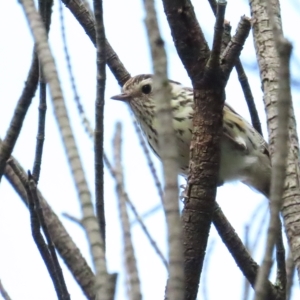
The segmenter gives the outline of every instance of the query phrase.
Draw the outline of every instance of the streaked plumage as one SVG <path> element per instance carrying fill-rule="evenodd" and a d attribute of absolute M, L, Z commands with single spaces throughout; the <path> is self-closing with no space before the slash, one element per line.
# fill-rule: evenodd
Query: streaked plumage
<path fill-rule="evenodd" d="M 270 182 L 271 167 L 267 144 L 259 133 L 245 120 L 240 116 L 226 103 L 223 112 L 223 134 L 221 142 L 221 161 L 219 175 L 219 182 L 225 182 L 235 180 L 239 180 L 259 191 L 263 194 L 268 197 Z M 153 75 L 147 74 L 142 74 L 134 77 L 128 80 L 123 87 L 122 94 L 114 96 L 111 99 L 121 100 L 127 102 L 130 106 L 147 139 L 149 144 L 155 153 L 159 156 L 159 151 L 157 133 L 157 120 L 155 115 L 156 101 L 152 88 Z M 194 111 L 193 92 L 192 88 L 184 87 L 180 83 L 170 80 L 172 97 L 171 101 L 171 105 L 173 109 L 174 123 L 174 128 L 177 140 L 180 170 L 179 173 L 186 175 L 188 171 L 189 161 L 189 149 L 192 133 L 192 122 Z"/>

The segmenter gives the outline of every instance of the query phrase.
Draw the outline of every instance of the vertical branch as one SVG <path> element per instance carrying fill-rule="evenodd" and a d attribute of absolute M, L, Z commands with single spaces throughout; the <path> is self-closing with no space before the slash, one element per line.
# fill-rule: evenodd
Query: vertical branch
<path fill-rule="evenodd" d="M 139 278 L 134 250 L 132 243 L 129 218 L 127 213 L 126 204 L 126 198 L 124 189 L 123 176 L 123 169 L 121 159 L 121 141 L 122 128 L 120 123 L 117 123 L 116 127 L 116 131 L 113 143 L 114 149 L 115 171 L 117 187 L 118 198 L 119 204 L 120 217 L 122 225 L 123 236 L 124 242 L 124 250 L 126 268 L 130 286 L 129 289 L 129 300 L 141 300 L 142 298 L 140 288 L 140 282 Z"/>
<path fill-rule="evenodd" d="M 37 183 L 38 183 L 40 175 L 41 166 L 43 150 L 44 143 L 45 137 L 45 132 L 46 112 L 47 108 L 46 95 L 46 83 L 42 74 L 41 69 L 40 70 L 40 90 L 39 88 L 40 96 L 39 110 L 38 125 L 38 131 L 36 139 L 37 140 L 36 144 L 35 155 L 33 166 L 33 168 L 32 175 L 36 182 Z"/>
<path fill-rule="evenodd" d="M 53 57 L 48 44 L 46 32 L 43 26 L 40 16 L 36 10 L 33 0 L 21 0 L 22 5 L 37 46 L 37 50 L 46 80 L 50 88 L 51 98 L 53 102 L 55 115 L 57 120 L 69 163 L 71 168 L 80 201 L 83 214 L 83 224 L 85 228 L 96 272 L 95 289 L 97 295 L 102 295 L 103 299 L 109 299 L 108 282 L 108 277 L 105 258 L 103 248 L 103 243 L 99 229 L 99 225 L 93 211 L 93 206 L 90 193 L 85 176 L 72 129 L 70 125 L 69 117 L 67 111 L 59 81 Z"/>
<path fill-rule="evenodd" d="M 192 79 L 194 90 L 195 113 L 193 119 L 193 131 L 190 149 L 190 172 L 188 177 L 187 196 L 183 210 L 185 257 L 186 291 L 186 299 L 191 300 L 196 298 L 205 255 L 210 227 L 213 216 L 220 159 L 220 140 L 222 124 L 222 114 L 224 97 L 224 84 L 220 67 L 220 54 L 222 42 L 223 25 L 221 29 L 219 24 L 223 23 L 226 4 L 222 1 L 216 17 L 213 47 L 211 55 L 207 57 L 208 61 L 203 68 L 205 71 L 201 76 L 195 75 Z M 205 44 L 202 41 L 202 48 Z"/>
<path fill-rule="evenodd" d="M 254 36 L 256 48 L 262 79 L 264 91 L 264 97 L 267 110 L 271 158 L 272 162 L 272 172 L 270 198 L 271 217 L 268 232 L 268 238 L 263 263 L 258 276 L 256 287 L 256 299 L 264 299 L 265 290 L 264 287 L 270 271 L 271 265 L 271 259 L 274 245 L 280 234 L 279 212 L 282 206 L 282 198 L 284 190 L 284 186 L 286 170 L 286 158 L 288 154 L 289 134 L 288 127 L 290 123 L 291 103 L 290 85 L 289 62 L 292 48 L 290 43 L 283 37 L 280 22 L 277 18 L 279 15 L 279 1 L 267 1 L 267 8 L 263 5 L 254 1 L 250 2 L 252 12 L 256 19 L 256 23 L 254 29 Z M 261 47 L 265 47 L 268 44 L 262 56 Z M 285 284 L 283 283 L 282 291 L 285 293 Z M 264 23 L 267 18 L 270 23 Z M 274 43 L 269 42 L 270 37 Z M 268 56 L 267 60 L 261 58 Z M 283 203 L 283 208 L 286 201 L 286 198 Z M 267 29 L 265 24 L 269 25 Z M 264 33 L 260 34 L 263 29 Z M 278 262 L 279 267 L 281 262 Z"/>
<path fill-rule="evenodd" d="M 282 294 L 286 296 L 287 275 L 285 257 L 285 251 L 283 239 L 282 226 L 281 220 L 279 218 L 279 233 L 276 240 L 276 255 L 277 269 L 276 280 L 276 284 L 282 293 Z"/>
<path fill-rule="evenodd" d="M 255 21 L 253 24 L 253 33 L 257 58 L 259 64 L 262 87 L 264 94 L 264 99 L 267 115 L 270 150 L 271 158 L 277 150 L 274 146 L 275 145 L 278 122 L 277 117 L 278 110 L 277 103 L 279 87 L 279 79 L 278 74 L 280 69 L 279 66 L 280 61 L 276 47 L 274 43 L 274 39 L 282 36 L 280 12 L 279 4 L 278 0 L 272 0 L 273 12 L 273 19 L 277 28 L 278 35 L 274 36 L 272 27 L 269 26 L 267 11 L 264 2 L 257 0 L 249 0 L 252 16 Z M 284 220 L 284 224 L 292 254 L 299 277 L 300 279 L 300 232 L 295 228 L 300 228 L 300 181 L 299 158 L 299 146 L 294 111 L 292 103 L 290 103 L 289 114 L 289 126 L 288 130 L 289 136 L 289 144 L 286 168 L 286 177 L 283 196 L 282 213 Z"/>
<path fill-rule="evenodd" d="M 220 138 L 222 131 L 222 120 L 224 100 L 224 89 L 230 73 L 239 55 L 250 29 L 250 21 L 244 17 L 239 24 L 239 29 L 228 50 L 227 60 L 221 67 L 218 53 L 222 40 L 218 40 L 222 37 L 215 29 L 213 53 L 217 54 L 210 57 L 210 52 L 202 31 L 196 19 L 193 7 L 190 0 L 163 0 L 164 7 L 176 48 L 180 58 L 184 65 L 193 84 L 195 108 L 193 119 L 193 131 L 190 149 L 190 158 L 187 194 L 182 217 L 183 221 L 183 241 L 185 248 L 185 279 L 186 299 L 195 299 L 197 295 L 200 276 L 211 223 L 214 209 L 220 159 Z M 224 19 L 224 10 L 218 9 L 216 24 L 220 23 L 219 19 Z M 225 5 L 224 0 L 217 5 Z"/>
<path fill-rule="evenodd" d="M 95 184 L 96 206 L 97 214 L 100 230 L 102 236 L 104 251 L 105 249 L 105 230 L 106 224 L 105 219 L 104 196 L 104 187 L 103 189 L 104 181 L 103 158 L 103 137 L 104 131 L 103 127 L 104 119 L 104 105 L 105 87 L 106 75 L 105 70 L 106 66 L 105 37 L 105 32 L 103 20 L 103 13 L 102 0 L 94 0 L 94 9 L 96 25 L 96 36 L 97 58 L 97 95 L 95 107 L 95 122 L 96 126 L 94 134 L 95 169 Z"/>
<path fill-rule="evenodd" d="M 43 149 L 45 136 L 45 130 L 46 112 L 47 108 L 46 97 L 46 82 L 42 71 L 41 64 L 40 66 L 39 74 L 40 76 L 39 80 L 40 82 L 40 100 L 39 107 L 38 128 L 37 139 L 35 155 L 35 159 L 34 159 L 32 175 L 37 184 L 39 180 L 41 166 Z M 39 9 L 47 34 L 48 34 L 50 28 L 53 0 L 49 0 L 45 1 L 39 0 Z"/>
<path fill-rule="evenodd" d="M 179 212 L 178 193 L 178 178 L 177 174 L 178 170 L 177 155 L 178 157 L 175 134 L 173 126 L 173 121 L 171 103 L 171 94 L 167 76 L 167 57 L 164 47 L 164 43 L 161 37 L 158 25 L 156 13 L 153 0 L 144 0 L 146 15 L 146 28 L 150 46 L 154 72 L 154 81 L 153 86 L 156 91 L 156 95 L 158 127 L 158 138 L 160 150 L 160 156 L 162 160 L 165 186 L 165 191 L 163 203 L 166 216 L 168 235 L 169 261 L 169 278 L 166 293 L 166 299 L 182 300 L 184 295 L 183 249 L 182 242 L 182 230 Z"/>
<path fill-rule="evenodd" d="M 238 76 L 239 81 L 243 91 L 250 115 L 253 127 L 262 135 L 262 131 L 260 121 L 252 93 L 248 80 L 241 62 L 240 58 L 238 58 L 236 62 L 235 66 Z M 208 0 L 209 3 L 214 14 L 215 16 L 217 12 L 217 4 L 216 0 Z M 230 34 L 229 32 L 229 36 L 230 38 Z"/>

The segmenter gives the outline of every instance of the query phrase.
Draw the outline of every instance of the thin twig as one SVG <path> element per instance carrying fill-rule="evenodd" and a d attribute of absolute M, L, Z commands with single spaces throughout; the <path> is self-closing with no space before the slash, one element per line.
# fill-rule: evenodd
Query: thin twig
<path fill-rule="evenodd" d="M 250 254 L 254 253 L 254 252 L 257 247 L 259 240 L 261 237 L 263 233 L 263 226 L 266 221 L 266 218 L 269 211 L 269 206 L 267 205 L 265 210 L 260 221 L 257 226 L 257 231 L 255 235 L 255 237 L 250 246 L 249 250 Z M 261 205 L 259 205 L 255 211 L 253 213 L 249 219 L 249 224 L 254 221 L 256 217 L 258 212 L 261 207 Z M 264 204 L 263 202 L 262 205 Z"/>
<path fill-rule="evenodd" d="M 144 213 L 140 215 L 141 219 L 145 219 L 147 218 L 158 211 L 162 209 L 162 204 L 157 204 L 159 205 L 156 205 Z M 132 222 L 132 226 L 135 222 L 135 221 L 134 219 Z"/>
<path fill-rule="evenodd" d="M 207 64 L 208 71 L 213 72 L 215 71 L 218 66 L 219 68 L 221 50 L 223 33 L 224 29 L 224 23 L 225 13 L 227 2 L 223 0 L 222 0 L 218 2 L 217 9 L 215 25 L 214 30 L 214 34 L 212 50 L 211 51 L 209 60 Z"/>
<path fill-rule="evenodd" d="M 178 184 L 178 156 L 175 132 L 173 126 L 173 119 L 171 103 L 171 93 L 167 73 L 167 57 L 164 46 L 164 42 L 161 36 L 158 24 L 157 16 L 154 4 L 154 0 L 144 0 L 146 17 L 145 21 L 147 33 L 151 54 L 154 72 L 153 87 L 156 93 L 158 132 L 158 140 L 160 151 L 160 157 L 162 161 L 165 186 L 163 203 L 167 224 L 168 239 L 169 261 L 169 276 L 167 284 L 166 299 L 179 300 L 183 299 L 184 295 L 183 244 L 182 243 L 182 228 L 179 210 L 178 193 L 179 195 Z"/>
<path fill-rule="evenodd" d="M 40 99 L 39 108 L 38 127 L 37 140 L 32 175 L 34 177 L 36 184 L 39 181 L 41 165 L 45 135 L 45 126 L 47 105 L 46 100 L 46 82 L 42 71 L 41 64 L 40 67 L 39 73 L 40 77 L 39 79 L 40 83 Z M 50 30 L 51 18 L 52 12 L 53 0 L 49 0 L 45 1 L 43 0 L 39 0 L 39 9 L 47 34 Z"/>
<path fill-rule="evenodd" d="M 26 176 L 19 167 L 14 159 L 10 158 L 7 162 L 14 172 L 22 184 L 26 194 L 26 201 L 30 212 L 31 226 L 32 236 L 47 268 L 49 274 L 52 280 L 58 299 L 63 300 L 68 300 L 70 299 L 65 283 L 59 264 L 56 258 L 54 247 L 52 248 L 55 256 L 52 258 L 53 252 L 49 250 L 40 231 L 40 220 L 38 213 L 39 212 L 43 214 L 42 210 L 39 204 L 38 196 L 36 186 L 32 177 L 29 172 L 29 182 Z M 43 225 L 47 229 L 43 232 L 48 238 L 48 242 L 52 243 L 51 239 L 48 233 L 47 227 L 42 216 Z"/>
<path fill-rule="evenodd" d="M 142 299 L 140 287 L 140 283 L 135 255 L 131 237 L 130 225 L 129 218 L 127 213 L 126 204 L 125 194 L 123 188 L 124 185 L 123 180 L 123 168 L 121 160 L 121 144 L 122 128 L 120 123 L 116 123 L 116 131 L 113 142 L 114 152 L 115 169 L 116 179 L 116 186 L 118 197 L 120 217 L 122 228 L 124 244 L 124 252 L 126 269 L 129 283 L 129 299 L 136 300 Z"/>
<path fill-rule="evenodd" d="M 45 132 L 46 112 L 47 108 L 46 97 L 46 83 L 42 75 L 41 69 L 40 71 L 40 90 L 39 88 L 40 94 L 39 112 L 38 123 L 38 131 L 36 140 L 37 140 L 35 152 L 35 156 L 32 171 L 33 176 L 35 179 L 36 183 L 38 183 L 40 175 L 41 166 L 43 150 L 44 143 L 45 137 Z"/>
<path fill-rule="evenodd" d="M 262 131 L 261 124 L 259 117 L 254 100 L 253 96 L 247 76 L 244 70 L 240 59 L 238 59 L 238 60 L 235 65 L 235 66 L 238 76 L 239 81 L 243 91 L 244 95 L 248 108 L 250 114 L 251 120 L 253 126 L 260 135 L 263 135 Z"/>
<path fill-rule="evenodd" d="M 40 200 L 38 198 L 37 190 L 35 182 L 30 172 L 28 176 L 28 181 L 25 187 L 27 191 L 27 197 L 29 205 L 29 209 L 31 218 L 31 222 L 32 234 L 36 244 L 44 261 L 48 271 L 53 283 L 58 299 L 63 300 L 69 300 L 70 298 L 65 282 L 62 271 L 60 267 L 52 240 L 50 237 L 40 204 Z M 41 226 L 42 228 L 48 244 L 46 244 L 40 230 Z"/>
<path fill-rule="evenodd" d="M 126 201 L 131 209 L 137 221 L 140 225 L 142 229 L 147 237 L 150 243 L 158 255 L 161 259 L 164 265 L 168 268 L 168 264 L 167 261 L 161 251 L 158 247 L 155 241 L 152 237 L 149 231 L 144 223 L 142 219 L 144 218 L 140 217 L 135 207 L 129 198 L 129 197 L 124 188 L 123 186 L 124 195 L 126 200 Z M 105 164 L 109 171 L 112 177 L 116 180 L 117 180 L 116 173 L 106 155 L 104 155 L 104 160 Z"/>
<path fill-rule="evenodd" d="M 238 58 L 243 48 L 243 46 L 249 34 L 251 27 L 250 19 L 248 17 L 244 16 L 242 16 L 237 28 L 236 33 L 231 39 L 226 48 L 222 54 L 221 59 L 222 63 L 222 69 L 224 73 L 225 78 L 228 80 L 230 72 L 231 72 L 234 65 L 235 65 Z"/>
<path fill-rule="evenodd" d="M 164 256 L 158 247 L 156 243 L 150 234 L 142 219 L 139 215 L 135 207 L 128 197 L 127 193 L 125 193 L 125 198 L 127 203 L 131 209 L 135 216 L 136 220 L 140 225 L 142 229 L 147 237 L 151 245 L 155 250 L 157 254 L 161 259 L 163 263 L 167 270 L 168 270 L 168 263 Z"/>
<path fill-rule="evenodd" d="M 67 213 L 62 213 L 62 216 L 69 220 L 70 221 L 74 222 L 75 224 L 79 225 L 84 229 L 83 227 L 82 220 L 80 220 L 80 219 L 73 216 Z"/>
<path fill-rule="evenodd" d="M 94 134 L 92 129 L 87 119 L 81 102 L 80 101 L 79 93 L 78 92 L 77 87 L 73 73 L 73 70 L 70 55 L 68 50 L 67 43 L 65 25 L 64 12 L 63 8 L 62 1 L 59 1 L 59 5 L 60 25 L 60 29 L 62 37 L 63 45 L 63 50 L 65 55 L 65 59 L 67 64 L 67 68 L 71 85 L 72 90 L 74 95 L 74 100 L 75 102 L 84 128 L 89 135 L 93 137 Z"/>
<path fill-rule="evenodd" d="M 94 150 L 95 156 L 94 160 L 95 164 L 95 184 L 96 206 L 97 215 L 101 234 L 102 236 L 104 250 L 105 250 L 106 230 L 104 199 L 104 181 L 103 150 L 104 118 L 104 100 L 105 94 L 106 72 L 105 70 L 106 66 L 105 37 L 105 30 L 103 20 L 103 9 L 102 0 L 93 0 L 96 25 L 96 36 L 97 58 L 97 88 L 95 108 L 95 123 L 96 125 L 94 133 Z"/>
<path fill-rule="evenodd" d="M 34 96 L 37 87 L 39 75 L 39 64 L 37 56 L 34 51 L 31 65 L 23 91 L 15 109 L 13 117 L 6 135 L 1 144 L 0 151 L 0 182 L 4 172 L 6 163 L 12 153 L 13 150 L 20 133 L 26 114 Z"/>

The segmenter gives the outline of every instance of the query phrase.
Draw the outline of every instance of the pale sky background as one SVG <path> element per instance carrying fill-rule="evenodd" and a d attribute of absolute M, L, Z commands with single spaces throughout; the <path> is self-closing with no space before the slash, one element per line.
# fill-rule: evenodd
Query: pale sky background
<path fill-rule="evenodd" d="M 45 266 L 31 236 L 29 216 L 28 211 L 4 178 L 0 186 L 0 278 L 13 300 L 25 299 L 36 300 L 57 298 Z M 24 14 L 18 1 L 1 0 L 0 13 L 0 138 L 4 137 L 24 84 L 31 61 L 33 42 Z M 141 214 L 146 212 L 160 202 L 144 157 L 134 131 L 127 107 L 122 103 L 110 100 L 110 96 L 119 93 L 120 89 L 110 71 L 107 69 L 105 120 L 105 151 L 112 159 L 112 148 L 111 144 L 116 121 L 121 121 L 123 125 L 123 161 L 126 177 L 126 188 L 130 197 Z M 39 187 L 45 197 L 54 210 L 61 218 L 66 228 L 89 262 L 90 258 L 85 235 L 79 226 L 60 216 L 66 212 L 76 217 L 80 217 L 79 205 L 60 137 L 54 120 L 51 102 L 48 97 L 48 104 L 45 146 Z M 104 13 L 107 38 L 129 72 L 133 75 L 152 72 L 147 39 L 145 35 L 143 1 L 139 0 L 104 0 Z M 65 9 L 67 40 L 77 87 L 82 102 L 90 120 L 94 124 L 95 81 L 96 77 L 95 58 L 95 49 L 87 36 L 72 15 Z M 50 36 L 51 48 L 54 54 L 64 94 L 91 191 L 94 193 L 93 146 L 83 129 L 76 108 L 64 57 L 58 9 L 58 0 L 54 3 Z M 205 277 L 207 293 L 210 299 L 242 299 L 243 284 L 244 280 L 238 268 L 212 226 L 210 242 L 214 241 L 214 247 L 209 258 L 208 271 Z M 245 228 L 247 224 L 253 227 L 252 239 L 259 225 L 260 220 L 252 220 L 252 213 L 258 205 L 264 202 L 265 206 L 261 210 L 259 218 L 265 213 L 267 201 L 263 197 L 240 183 L 232 183 L 218 189 L 218 201 L 240 237 L 244 236 Z M 166 270 L 139 227 L 135 225 L 132 230 L 144 300 L 163 299 L 166 277 Z M 114 183 L 106 170 L 105 177 L 105 197 L 107 228 L 107 255 L 109 271 L 119 273 L 117 300 L 126 299 L 124 285 L 125 281 L 122 254 L 122 239 L 120 229 Z M 282 16 L 285 35 L 293 42 L 295 59 L 292 64 L 293 78 L 298 84 L 293 90 L 293 94 L 296 116 L 299 116 L 299 83 L 300 39 L 297 24 L 300 14 L 299 0 L 284 0 L 282 4 Z M 19 139 L 13 153 L 25 169 L 32 169 L 35 148 L 37 128 L 38 99 L 36 96 L 29 110 Z M 169 77 L 191 87 L 190 81 L 176 53 L 160 1 L 157 1 L 160 15 L 160 23 L 168 54 L 169 64 Z M 241 57 L 243 62 L 252 67 L 247 72 L 260 115 L 265 137 L 266 129 L 260 81 L 255 63 L 255 54 L 251 35 L 247 41 Z M 249 120 L 247 107 L 234 70 L 226 90 L 228 102 L 243 116 Z M 164 216 L 162 210 L 145 219 L 146 224 L 161 249 L 166 253 L 166 236 Z M 210 44 L 213 30 L 214 17 L 206 0 L 193 1 L 200 23 Z M 225 18 L 231 22 L 233 34 L 241 15 L 250 15 L 248 1 L 229 1 Z M 86 299 L 63 262 L 61 262 L 69 292 L 73 300 Z M 266 238 L 262 237 L 259 242 L 259 249 L 255 254 L 255 258 L 260 264 Z M 293 299 L 299 299 L 300 294 L 297 286 Z M 159 172 L 161 171 L 160 163 L 154 158 Z M 204 299 L 200 289 L 198 299 Z M 267 227 L 260 228 L 265 232 Z"/>

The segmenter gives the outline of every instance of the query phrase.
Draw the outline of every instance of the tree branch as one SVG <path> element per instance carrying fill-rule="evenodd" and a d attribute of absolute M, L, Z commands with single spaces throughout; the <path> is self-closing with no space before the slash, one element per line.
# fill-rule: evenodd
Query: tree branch
<path fill-rule="evenodd" d="M 116 127 L 116 131 L 113 142 L 114 154 L 115 167 L 116 181 L 116 187 L 118 198 L 120 217 L 122 227 L 124 247 L 125 265 L 128 277 L 129 285 L 129 299 L 136 300 L 142 299 L 140 287 L 140 281 L 138 273 L 136 260 L 133 246 L 132 242 L 129 218 L 127 213 L 125 193 L 123 187 L 124 187 L 123 178 L 123 168 L 121 160 L 121 147 L 122 139 L 121 141 L 122 128 L 120 123 L 117 123 Z"/>
<path fill-rule="evenodd" d="M 83 5 L 81 0 L 61 0 L 71 12 L 75 17 L 79 23 L 83 28 L 95 46 L 96 46 L 96 39 L 95 22 L 93 17 L 88 10 L 85 5 Z M 130 77 L 130 75 L 109 43 L 106 39 L 106 50 L 105 48 L 106 56 L 106 62 L 112 72 L 117 80 L 120 86 L 123 86 Z"/>
<path fill-rule="evenodd" d="M 254 288 L 259 268 L 258 264 L 254 261 L 233 228 L 223 213 L 221 209 L 216 202 L 213 218 L 213 222 L 222 240 L 231 254 L 243 274 L 248 280 L 252 287 Z M 271 282 L 267 281 L 266 290 L 266 296 L 265 300 L 271 300 L 280 299 L 276 289 Z"/>
<path fill-rule="evenodd" d="M 171 94 L 170 87 L 168 83 L 167 68 L 167 56 L 165 50 L 163 41 L 160 32 L 153 0 L 144 0 L 146 16 L 146 28 L 150 46 L 154 72 L 153 87 L 156 94 L 157 111 L 156 111 L 158 126 L 158 141 L 160 149 L 160 156 L 162 161 L 165 186 L 164 191 L 164 197 L 163 204 L 166 217 L 168 234 L 169 266 L 169 278 L 167 284 L 166 295 L 166 299 L 179 300 L 183 299 L 184 293 L 183 251 L 182 238 L 182 228 L 179 210 L 178 195 L 178 156 L 175 132 L 173 126 L 173 119 L 171 103 Z"/>
<path fill-rule="evenodd" d="M 95 184 L 96 206 L 98 221 L 103 242 L 104 252 L 105 250 L 106 233 L 105 232 L 106 228 L 104 200 L 104 176 L 103 153 L 104 118 L 105 85 L 106 81 L 105 40 L 105 31 L 103 19 L 103 9 L 102 0 L 93 0 L 96 25 L 96 36 L 97 58 L 97 93 L 95 107 L 95 123 L 96 125 L 94 133 L 94 150 L 95 158 L 94 156 L 95 168 Z"/>
<path fill-rule="evenodd" d="M 77 282 L 89 300 L 94 300 L 95 296 L 94 283 L 95 285 L 95 277 L 93 273 L 82 255 L 79 249 L 73 241 L 55 213 L 52 210 L 40 192 L 38 190 L 38 195 L 50 236 L 57 250 Z M 11 167 L 7 164 L 5 171 L 5 176 L 22 200 L 24 204 L 28 207 L 28 203 L 26 191 L 24 187 L 27 178 L 26 173 L 17 161 L 12 156 L 9 160 L 13 160 L 14 164 L 22 175 L 17 176 Z M 24 178 L 23 183 L 20 181 L 20 177 Z M 0 139 L 0 146 L 2 142 Z"/>
<path fill-rule="evenodd" d="M 283 170 L 286 174 L 285 183 L 283 193 L 283 202 L 281 207 L 284 220 L 285 228 L 299 277 L 300 279 L 300 232 L 294 228 L 300 227 L 300 223 L 299 218 L 300 214 L 299 163 L 299 147 L 294 114 L 289 87 L 289 57 L 291 50 L 291 45 L 284 39 L 282 34 L 279 3 L 277 0 L 272 1 L 272 17 L 270 19 L 267 12 L 265 4 L 257 0 L 251 0 L 250 5 L 252 15 L 255 20 L 253 27 L 253 32 L 257 58 L 259 64 L 262 86 L 264 93 L 264 100 L 266 108 L 269 134 L 269 147 L 273 169 L 275 163 L 280 163 L 275 161 L 276 153 L 284 149 L 277 149 L 277 136 L 280 132 L 277 130 L 285 130 L 286 128 L 278 128 L 280 114 L 286 114 L 288 119 L 288 141 L 281 147 L 286 147 L 289 143 L 287 162 Z M 271 199 L 271 206 L 273 206 L 273 212 L 280 203 L 276 202 L 278 198 L 281 202 L 282 187 L 279 180 L 277 187 L 280 193 L 274 197 L 275 204 Z M 272 186 L 273 194 L 276 184 L 272 180 Z M 282 104 L 289 107 L 283 109 L 278 106 Z M 278 48 L 278 41 L 282 46 Z M 282 181 L 283 174 L 279 174 Z M 276 168 L 278 170 L 278 164 Z M 270 20 L 270 22 L 265 21 Z"/>
<path fill-rule="evenodd" d="M 39 75 L 39 64 L 37 55 L 34 52 L 32 61 L 25 85 L 20 98 L 18 102 L 12 119 L 8 130 L 6 136 L 1 143 L 0 152 L 0 182 L 4 172 L 6 163 L 12 153 L 13 150 L 20 133 L 26 114 L 33 98 L 37 87 Z"/>

